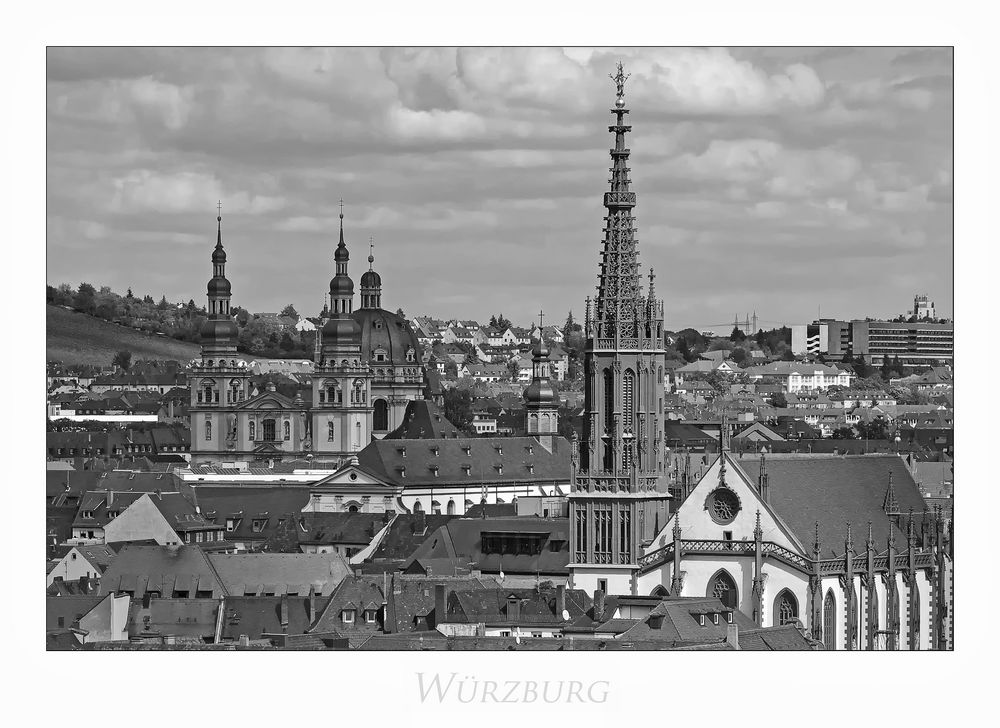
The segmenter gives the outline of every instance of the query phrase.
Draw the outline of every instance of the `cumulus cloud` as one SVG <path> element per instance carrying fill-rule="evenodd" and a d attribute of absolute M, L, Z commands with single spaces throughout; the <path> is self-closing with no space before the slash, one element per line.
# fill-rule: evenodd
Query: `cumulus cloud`
<path fill-rule="evenodd" d="M 341 197 L 345 202 L 345 234 L 355 262 L 363 260 L 369 236 L 374 236 L 387 307 L 414 313 L 487 317 L 498 309 L 524 323 L 537 308 L 579 312 L 597 277 L 614 87 L 608 77 L 620 58 L 631 75 L 626 85 L 642 266 L 656 266 L 672 324 L 683 325 L 729 319 L 733 311 L 756 307 L 765 319 L 790 322 L 812 315 L 818 298 L 840 301 L 832 316 L 896 314 L 917 288 L 933 294 L 942 311 L 951 295 L 951 55 L 946 49 L 494 48 L 50 48 L 47 84 L 49 282 L 80 281 L 145 290 L 182 300 L 200 297 L 220 198 L 236 303 L 257 310 L 275 310 L 290 301 L 318 310 L 331 273 Z M 918 271 L 889 281 L 878 271 L 887 266 Z M 863 294 L 845 296 L 845 279 Z M 141 271 L 122 260 L 148 260 Z"/>

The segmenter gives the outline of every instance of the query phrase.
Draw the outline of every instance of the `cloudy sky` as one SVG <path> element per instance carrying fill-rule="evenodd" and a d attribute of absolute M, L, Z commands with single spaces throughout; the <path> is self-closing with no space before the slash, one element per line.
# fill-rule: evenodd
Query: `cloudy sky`
<path fill-rule="evenodd" d="M 952 52 L 948 49 L 745 48 L 715 49 L 374 48 L 370 49 L 160 49 L 49 48 L 47 59 L 47 279 L 50 284 L 84 282 L 204 303 L 219 198 L 235 303 L 256 311 L 276 311 L 289 302 L 310 316 L 320 311 L 332 272 L 341 197 L 355 282 L 365 268 L 370 235 L 384 286 L 383 306 L 413 314 L 486 318 L 497 310 L 524 324 L 541 308 L 561 322 L 570 308 L 579 315 L 596 284 L 614 88 L 607 76 L 619 58 L 632 75 L 625 90 L 634 131 L 629 142 L 642 266 L 655 268 L 670 328 L 713 326 L 756 311 L 763 326 L 806 322 L 817 316 L 891 316 L 910 308 L 914 293 L 928 293 L 945 316 L 952 314 Z"/>

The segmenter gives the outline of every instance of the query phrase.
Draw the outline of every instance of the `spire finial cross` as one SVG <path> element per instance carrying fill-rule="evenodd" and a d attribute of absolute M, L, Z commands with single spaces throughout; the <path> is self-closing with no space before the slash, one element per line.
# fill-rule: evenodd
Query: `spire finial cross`
<path fill-rule="evenodd" d="M 221 200 L 219 200 L 217 204 L 218 214 L 220 216 L 221 216 L 221 212 L 222 206 Z"/>
<path fill-rule="evenodd" d="M 543 319 L 544 313 L 541 309 L 538 314 L 539 316 L 539 331 L 541 332 L 543 325 Z"/>
<path fill-rule="evenodd" d="M 344 203 L 343 198 L 340 198 L 339 202 L 340 212 L 340 217 L 342 220 L 344 216 L 343 211 Z"/>

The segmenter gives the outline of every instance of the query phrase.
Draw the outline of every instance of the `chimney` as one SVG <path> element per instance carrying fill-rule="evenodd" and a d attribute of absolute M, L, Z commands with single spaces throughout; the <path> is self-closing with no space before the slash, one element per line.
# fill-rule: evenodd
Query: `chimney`
<path fill-rule="evenodd" d="M 598 589 L 594 593 L 594 603 L 593 607 L 594 613 L 594 619 L 601 622 L 604 618 L 605 606 L 605 591 Z"/>
<path fill-rule="evenodd" d="M 107 507 L 109 508 L 113 505 L 114 491 L 109 487 L 106 491 L 107 495 L 106 500 Z"/>
<path fill-rule="evenodd" d="M 81 576 L 78 581 L 80 593 L 85 595 L 89 593 L 89 579 L 85 576 Z"/>
<path fill-rule="evenodd" d="M 444 622 L 446 613 L 446 586 L 443 584 L 436 584 L 434 588 L 434 617 L 435 627 Z"/>
<path fill-rule="evenodd" d="M 316 607 L 316 594 L 315 587 L 311 584 L 308 597 L 308 610 L 310 622 L 314 622 L 317 618 Z"/>
<path fill-rule="evenodd" d="M 732 624 L 727 624 L 726 644 L 735 650 L 740 650 L 738 635 L 738 625 L 734 623 Z"/>
<path fill-rule="evenodd" d="M 289 610 L 287 594 L 282 594 L 280 602 L 280 622 L 283 634 L 287 632 L 289 621 Z"/>
<path fill-rule="evenodd" d="M 565 593 L 566 589 L 565 585 L 561 584 L 557 586 L 556 593 L 556 605 L 555 609 L 557 617 L 562 618 L 562 614 L 566 609 L 566 595 Z"/>
<path fill-rule="evenodd" d="M 425 512 L 422 510 L 415 513 L 415 530 L 421 534 L 425 531 L 426 527 L 426 521 Z"/>

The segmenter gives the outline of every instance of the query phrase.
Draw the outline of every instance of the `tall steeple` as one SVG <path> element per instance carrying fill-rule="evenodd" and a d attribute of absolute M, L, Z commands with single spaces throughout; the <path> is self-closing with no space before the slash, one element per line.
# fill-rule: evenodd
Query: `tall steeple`
<path fill-rule="evenodd" d="M 369 269 L 362 275 L 360 283 L 361 291 L 361 308 L 365 309 L 370 308 L 376 309 L 381 308 L 381 280 L 379 274 L 373 270 L 374 254 L 374 240 L 372 236 L 370 239 L 370 253 L 368 257 Z"/>
<path fill-rule="evenodd" d="M 208 317 L 202 326 L 201 333 L 203 357 L 213 357 L 235 353 L 238 330 L 230 314 L 231 285 L 225 275 L 226 253 L 223 247 L 221 231 L 221 200 L 218 204 L 217 229 L 217 241 L 211 256 L 213 275 L 207 285 Z"/>
<path fill-rule="evenodd" d="M 570 497 L 571 567 L 575 584 L 591 587 L 597 583 L 597 565 L 607 565 L 608 570 L 631 568 L 655 534 L 658 524 L 666 521 L 669 494 L 662 426 L 665 351 L 663 339 L 663 303 L 655 299 L 651 276 L 649 298 L 642 293 L 633 212 L 637 197 L 630 187 L 626 134 L 632 130 L 625 122 L 624 86 L 628 76 L 619 62 L 614 80 L 617 93 L 612 113 L 616 120 L 609 128 L 615 139 L 611 154 L 610 190 L 604 193 L 604 231 L 596 299 L 586 305 L 584 373 L 585 409 L 579 457 L 580 467 L 574 471 Z M 610 538 L 615 523 L 615 539 Z"/>

